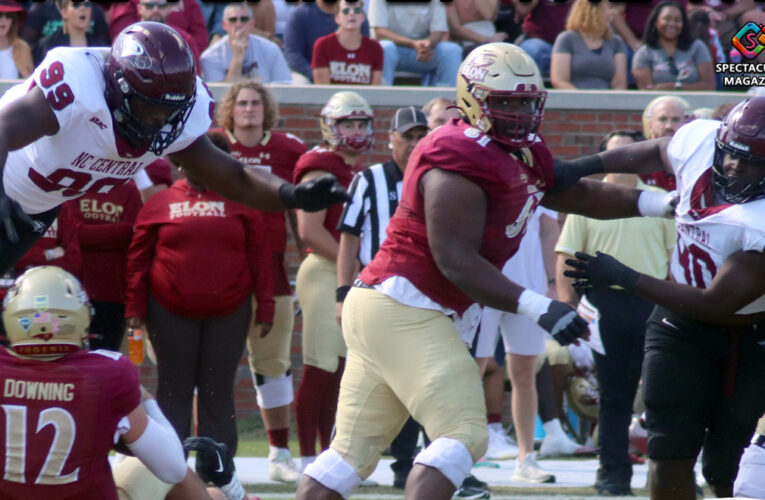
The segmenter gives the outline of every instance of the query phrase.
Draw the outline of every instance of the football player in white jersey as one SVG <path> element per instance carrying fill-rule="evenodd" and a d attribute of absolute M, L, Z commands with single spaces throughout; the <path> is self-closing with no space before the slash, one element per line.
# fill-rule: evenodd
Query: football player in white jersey
<path fill-rule="evenodd" d="M 281 210 L 292 208 L 319 210 L 347 199 L 347 195 L 332 177 L 321 178 L 296 187 L 275 176 L 259 171 L 245 171 L 242 163 L 213 146 L 205 134 L 213 119 L 214 104 L 212 96 L 197 74 L 191 50 L 177 32 L 165 24 L 142 22 L 127 27 L 116 39 L 111 49 L 62 47 L 51 50 L 27 80 L 7 91 L 0 100 L 0 166 L 4 166 L 0 194 L 0 274 L 10 268 L 45 231 L 55 218 L 60 204 L 85 193 L 102 193 L 128 181 L 147 165 L 164 154 L 193 172 L 194 177 L 207 187 L 235 201 L 263 210 Z"/>
<path fill-rule="evenodd" d="M 671 280 L 656 279 L 634 271 L 607 254 L 576 254 L 577 259 L 566 261 L 575 269 L 564 272 L 584 287 L 618 285 L 658 304 L 647 326 L 643 378 L 648 430 L 649 482 L 652 499 L 696 499 L 693 465 L 703 446 L 703 476 L 718 497 L 731 497 L 742 451 L 746 447 L 765 408 L 762 390 L 765 385 L 765 204 L 765 97 L 754 97 L 734 107 L 723 121 L 697 120 L 685 125 L 673 137 L 631 145 L 598 155 L 606 170 L 629 167 L 637 173 L 646 165 L 659 162 L 676 174 L 679 200 L 675 215 L 678 239 L 671 266 Z"/>

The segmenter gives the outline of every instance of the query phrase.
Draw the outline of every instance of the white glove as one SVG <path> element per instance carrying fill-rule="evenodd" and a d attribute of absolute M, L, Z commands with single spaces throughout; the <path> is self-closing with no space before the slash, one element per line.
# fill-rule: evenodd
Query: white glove
<path fill-rule="evenodd" d="M 572 344 L 568 346 L 569 353 L 575 366 L 575 367 L 586 370 L 590 370 L 594 368 L 594 360 L 591 348 L 584 343 L 580 343 L 580 345 Z"/>

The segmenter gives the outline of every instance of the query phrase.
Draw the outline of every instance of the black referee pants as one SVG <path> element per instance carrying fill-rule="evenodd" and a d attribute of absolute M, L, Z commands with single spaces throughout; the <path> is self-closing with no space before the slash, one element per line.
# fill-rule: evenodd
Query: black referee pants
<path fill-rule="evenodd" d="M 629 485 L 632 477 L 632 466 L 629 454 L 629 427 L 631 420 L 634 400 L 640 379 L 645 336 L 645 325 L 654 305 L 626 292 L 610 289 L 594 289 L 587 292 L 587 298 L 600 312 L 600 331 L 606 355 L 594 354 L 596 373 L 600 388 L 598 439 L 600 449 L 600 463 L 596 483 Z"/>

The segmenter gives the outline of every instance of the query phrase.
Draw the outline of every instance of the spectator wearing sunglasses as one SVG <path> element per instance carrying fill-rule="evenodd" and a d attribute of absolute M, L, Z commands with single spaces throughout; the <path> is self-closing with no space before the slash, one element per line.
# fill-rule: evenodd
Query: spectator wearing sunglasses
<path fill-rule="evenodd" d="M 319 38 L 315 43 L 313 48 L 312 65 L 314 84 L 346 84 L 379 85 L 382 81 L 383 55 L 383 49 L 378 42 L 362 35 L 361 26 L 365 19 L 365 15 L 362 2 L 356 1 L 341 0 L 337 5 L 337 12 L 334 18 L 339 28 L 333 33 Z"/>
<path fill-rule="evenodd" d="M 200 57 L 201 49 L 192 35 L 181 27 L 175 25 L 169 21 L 171 11 L 173 7 L 167 0 L 141 0 L 137 7 L 140 21 L 148 21 L 166 24 L 176 30 L 186 42 L 189 46 L 193 54 L 198 74 L 200 71 Z"/>
<path fill-rule="evenodd" d="M 234 82 L 245 79 L 256 79 L 264 83 L 292 83 L 291 73 L 279 46 L 273 42 L 252 32 L 255 24 L 252 8 L 246 3 L 230 3 L 224 11 L 223 28 L 227 34 L 204 51 L 201 58 L 202 76 L 208 82 Z"/>
<path fill-rule="evenodd" d="M 61 46 L 79 47 L 108 46 L 110 42 L 94 33 L 88 33 L 92 18 L 92 3 L 88 0 L 74 2 L 70 0 L 57 0 L 56 5 L 60 12 L 63 23 L 54 33 L 41 39 L 35 47 L 34 54 L 34 65 L 38 65 L 44 58 L 49 49 Z"/>
<path fill-rule="evenodd" d="M 208 32 L 201 9 L 197 0 L 180 0 L 172 2 L 167 8 L 166 23 L 177 31 L 185 31 L 194 41 L 196 48 L 192 47 L 193 50 L 203 51 L 208 45 Z M 129 0 L 125 2 L 115 2 L 111 7 L 109 13 L 109 31 L 113 40 L 125 27 L 142 20 L 139 10 L 139 3 L 155 0 Z"/>
<path fill-rule="evenodd" d="M 26 17 L 26 11 L 14 0 L 0 0 L 0 79 L 11 79 L 26 78 L 33 71 L 32 53 L 28 44 L 17 36 L 19 27 L 24 21 Z"/>
<path fill-rule="evenodd" d="M 333 33 L 337 28 L 335 16 L 337 9 L 336 2 L 328 0 L 316 0 L 312 2 L 306 2 L 302 3 L 294 9 L 288 18 L 284 33 L 285 55 L 292 73 L 293 81 L 299 84 L 309 84 L 313 79 L 311 64 L 314 44 L 319 38 Z M 370 36 L 368 23 L 365 19 L 360 30 L 363 36 Z"/>
<path fill-rule="evenodd" d="M 638 49 L 633 58 L 632 71 L 637 87 L 642 90 L 715 90 L 716 84 L 710 52 L 704 42 L 692 37 L 685 9 L 676 2 L 669 0 L 656 5 L 649 16 L 643 38 L 644 44 Z"/>
<path fill-rule="evenodd" d="M 19 30 L 19 36 L 27 42 L 31 47 L 35 47 L 42 38 L 52 34 L 62 27 L 63 21 L 61 14 L 55 0 L 46 0 L 42 2 L 32 2 L 27 20 L 21 26 Z M 94 3 L 91 7 L 91 22 L 87 32 L 103 40 L 107 40 L 109 46 L 111 38 L 104 10 L 98 5 Z"/>

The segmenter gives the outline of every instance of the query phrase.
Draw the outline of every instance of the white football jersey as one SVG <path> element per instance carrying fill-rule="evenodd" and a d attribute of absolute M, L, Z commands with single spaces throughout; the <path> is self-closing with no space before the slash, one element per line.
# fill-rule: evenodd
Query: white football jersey
<path fill-rule="evenodd" d="M 58 133 L 52 136 L 46 136 L 23 148 L 9 153 L 3 174 L 4 188 L 9 197 L 17 201 L 28 214 L 36 214 L 52 209 L 67 200 L 89 193 L 106 193 L 113 187 L 125 183 L 158 157 L 151 152 L 135 157 L 123 157 L 119 155 L 110 111 L 104 96 L 105 88 L 104 68 L 109 52 L 109 48 L 81 48 L 59 47 L 49 51 L 43 61 L 26 81 L 11 88 L 0 99 L 0 108 L 5 107 L 37 85 L 45 94 L 60 126 Z M 169 154 L 186 148 L 207 131 L 212 121 L 213 99 L 201 79 L 196 77 L 196 101 L 181 134 L 162 154 Z"/>
<path fill-rule="evenodd" d="M 715 138 L 720 122 L 711 120 L 695 120 L 679 129 L 668 146 L 668 155 L 675 172 L 679 197 L 675 220 L 678 234 L 678 243 L 673 254 L 671 272 L 675 281 L 701 288 L 707 287 L 723 264 L 731 255 L 739 251 L 765 251 L 765 198 L 741 204 L 715 204 L 712 186 L 712 169 L 715 147 Z M 765 295 L 738 311 L 742 314 L 765 311 Z"/>

